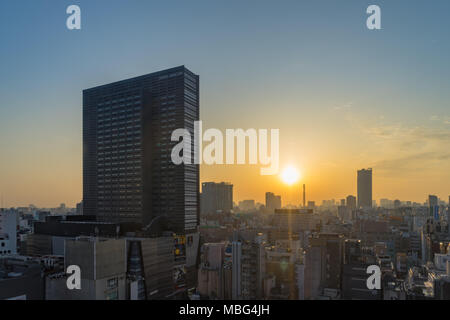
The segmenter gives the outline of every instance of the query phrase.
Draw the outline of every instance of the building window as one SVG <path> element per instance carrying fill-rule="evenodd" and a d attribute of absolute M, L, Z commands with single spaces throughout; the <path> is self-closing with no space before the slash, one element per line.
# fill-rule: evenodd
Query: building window
<path fill-rule="evenodd" d="M 118 285 L 118 279 L 116 278 L 111 278 L 113 279 L 108 279 L 107 281 L 107 285 L 108 289 L 116 288 Z"/>
<path fill-rule="evenodd" d="M 113 290 L 115 291 L 107 292 L 105 294 L 105 299 L 108 300 L 118 300 L 118 292 L 117 290 Z"/>

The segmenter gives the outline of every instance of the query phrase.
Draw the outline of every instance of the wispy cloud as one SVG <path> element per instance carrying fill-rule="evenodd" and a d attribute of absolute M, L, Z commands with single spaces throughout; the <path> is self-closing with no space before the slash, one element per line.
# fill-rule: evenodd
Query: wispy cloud
<path fill-rule="evenodd" d="M 448 162 L 450 159 L 450 152 L 437 153 L 435 152 L 425 152 L 421 153 L 415 153 L 402 157 L 377 161 L 371 166 L 375 169 L 386 172 L 391 173 L 399 172 L 401 170 L 410 172 L 414 170 L 424 170 L 436 168 L 440 166 L 444 162 Z"/>
<path fill-rule="evenodd" d="M 347 102 L 347 103 L 340 105 L 335 105 L 333 108 L 333 110 L 338 111 L 345 110 L 343 111 L 350 110 L 352 108 L 353 104 L 353 102 Z"/>
<path fill-rule="evenodd" d="M 443 123 L 444 124 L 450 124 L 450 116 L 443 116 L 433 115 L 431 116 L 430 117 L 430 121 L 439 122 Z"/>
<path fill-rule="evenodd" d="M 403 175 L 402 172 L 406 172 L 410 173 L 436 169 L 435 172 L 441 172 L 450 168 L 450 128 L 444 124 L 450 124 L 450 118 L 434 116 L 430 117 L 431 122 L 438 121 L 440 125 L 426 125 L 414 126 L 399 122 L 395 123 L 389 123 L 387 119 L 378 118 L 372 122 L 358 118 L 357 115 L 348 113 L 345 117 L 367 143 L 367 147 L 370 152 L 366 160 L 372 167 L 380 172 L 385 172 L 391 174 Z"/>

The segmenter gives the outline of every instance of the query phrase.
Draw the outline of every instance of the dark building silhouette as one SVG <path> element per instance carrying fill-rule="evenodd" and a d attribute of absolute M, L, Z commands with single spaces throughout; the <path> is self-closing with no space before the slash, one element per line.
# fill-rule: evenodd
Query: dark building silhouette
<path fill-rule="evenodd" d="M 380 300 L 382 297 L 382 290 L 372 290 L 367 288 L 367 280 L 368 276 L 367 272 L 367 268 L 370 264 L 366 262 L 363 256 L 363 249 L 361 245 L 361 240 L 357 239 L 346 239 L 344 242 L 344 257 L 342 275 L 342 299 L 347 300 Z"/>
<path fill-rule="evenodd" d="M 351 195 L 347 196 L 346 200 L 346 204 L 347 208 L 352 210 L 356 209 L 356 197 L 355 197 Z"/>
<path fill-rule="evenodd" d="M 305 281 L 306 291 L 305 298 L 310 299 L 316 299 L 324 293 L 325 289 L 339 294 L 342 278 L 342 270 L 344 250 L 343 235 L 330 233 L 321 233 L 310 237 L 308 247 L 306 248 L 305 263 Z"/>
<path fill-rule="evenodd" d="M 44 300 L 44 279 L 42 273 L 42 267 L 37 261 L 29 261 L 21 257 L 0 258 L 0 300 Z"/>
<path fill-rule="evenodd" d="M 230 212 L 233 208 L 233 185 L 228 183 L 220 182 L 222 183 L 206 182 L 202 183 L 201 208 L 201 214 L 214 214 L 219 212 L 223 213 Z"/>
<path fill-rule="evenodd" d="M 357 177 L 357 199 L 359 208 L 372 208 L 372 168 L 366 169 L 358 170 Z"/>
<path fill-rule="evenodd" d="M 175 165 L 171 159 L 172 148 L 180 142 L 171 140 L 172 131 L 179 128 L 187 129 L 194 138 L 194 122 L 199 119 L 199 77 L 183 66 L 173 68 L 89 89 L 83 91 L 83 215 L 96 215 L 99 221 L 137 223 L 143 226 L 153 225 L 162 217 L 167 221 L 169 230 L 182 234 L 196 230 L 199 218 L 199 166 L 194 164 Z M 194 139 L 191 139 L 192 160 L 194 158 Z"/>
<path fill-rule="evenodd" d="M 266 209 L 270 210 L 268 211 L 273 211 L 276 209 L 281 209 L 281 196 L 275 194 L 271 192 L 266 192 L 265 197 L 265 203 Z"/>

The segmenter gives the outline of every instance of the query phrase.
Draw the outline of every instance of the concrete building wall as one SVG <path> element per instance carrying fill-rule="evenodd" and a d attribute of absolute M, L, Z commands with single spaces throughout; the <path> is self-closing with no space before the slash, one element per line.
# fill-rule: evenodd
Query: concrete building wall
<path fill-rule="evenodd" d="M 65 247 L 65 268 L 71 265 L 76 265 L 80 267 L 81 271 L 81 290 L 73 290 L 61 293 L 62 298 L 56 296 L 55 299 L 67 299 L 83 300 L 87 299 L 92 300 L 103 300 L 126 299 L 126 273 L 127 269 L 126 258 L 126 243 L 125 239 L 80 238 L 75 240 L 67 240 Z M 53 284 L 48 284 L 57 287 L 63 285 L 57 281 Z M 61 288 L 58 292 L 65 291 Z"/>
<path fill-rule="evenodd" d="M 32 256 L 37 255 L 51 255 L 52 253 L 52 236 L 48 235 L 36 234 L 29 234 L 28 236 L 27 234 L 26 245 L 27 248 L 26 251 L 27 254 Z"/>
<path fill-rule="evenodd" d="M 241 242 L 237 241 L 233 241 L 232 246 L 232 299 L 235 300 L 240 299 L 241 295 L 241 284 L 242 262 L 242 246 Z"/>
<path fill-rule="evenodd" d="M 173 270 L 174 266 L 173 243 L 173 237 L 159 237 L 157 238 L 149 238 L 141 239 L 141 247 L 144 271 L 147 299 L 163 299 L 174 291 L 174 287 Z"/>
<path fill-rule="evenodd" d="M 12 299 L 29 300 L 44 300 L 44 281 L 41 272 L 41 267 L 38 263 L 6 258 L 4 259 L 0 259 L 0 300 Z"/>
<path fill-rule="evenodd" d="M 18 213 L 14 210 L 7 210 L 3 211 L 0 211 L 0 237 L 4 239 L 0 241 L 0 255 L 5 254 L 17 254 L 17 237 L 18 217 Z"/>

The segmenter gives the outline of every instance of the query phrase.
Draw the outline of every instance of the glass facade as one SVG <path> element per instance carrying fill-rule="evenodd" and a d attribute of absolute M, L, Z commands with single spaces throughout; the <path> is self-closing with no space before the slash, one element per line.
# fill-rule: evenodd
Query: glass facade
<path fill-rule="evenodd" d="M 199 119 L 199 77 L 182 66 L 85 90 L 83 94 L 83 194 L 84 214 L 97 216 L 100 221 L 129 222 L 139 223 L 145 226 L 151 223 L 155 218 L 163 216 L 167 218 L 170 230 L 179 233 L 196 230 L 198 222 L 199 198 L 199 165 L 174 165 L 171 160 L 171 150 L 178 142 L 171 142 L 171 135 L 174 130 L 180 128 L 189 129 L 193 138 L 194 130 L 194 122 Z M 192 138 L 192 151 L 195 143 Z"/>

